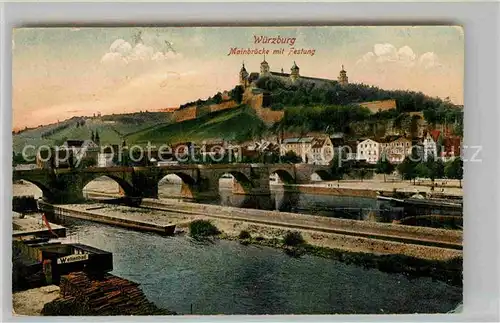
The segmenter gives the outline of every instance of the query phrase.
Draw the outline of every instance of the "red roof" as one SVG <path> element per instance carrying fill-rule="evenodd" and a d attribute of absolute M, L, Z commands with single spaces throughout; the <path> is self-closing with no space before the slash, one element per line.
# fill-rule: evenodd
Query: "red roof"
<path fill-rule="evenodd" d="M 431 133 L 430 134 L 432 138 L 436 143 L 441 133 L 439 130 L 433 130 L 429 132 Z"/>

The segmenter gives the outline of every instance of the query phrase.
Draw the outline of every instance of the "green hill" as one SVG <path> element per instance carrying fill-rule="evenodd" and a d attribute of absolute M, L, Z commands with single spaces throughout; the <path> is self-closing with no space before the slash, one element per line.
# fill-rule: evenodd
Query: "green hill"
<path fill-rule="evenodd" d="M 161 125 L 148 129 L 134 133 L 126 137 L 127 144 L 145 144 L 149 141 L 153 144 L 171 144 L 189 141 L 195 141 L 199 142 L 203 140 L 216 139 L 232 140 L 241 142 L 249 139 L 266 131 L 266 127 L 264 123 L 255 113 L 252 109 L 246 106 L 242 106 L 229 110 L 225 110 L 206 115 L 199 118 L 171 124 Z"/>
<path fill-rule="evenodd" d="M 81 140 L 91 139 L 91 133 L 98 131 L 101 144 L 120 144 L 127 135 L 139 131 L 170 122 L 171 113 L 157 112 L 137 112 L 137 113 L 110 115 L 99 117 L 75 117 L 58 123 L 27 130 L 21 132 L 13 135 L 13 152 L 20 153 L 26 145 L 32 145 L 36 147 L 43 145 L 53 146 L 60 145 L 66 140 L 70 139 Z"/>

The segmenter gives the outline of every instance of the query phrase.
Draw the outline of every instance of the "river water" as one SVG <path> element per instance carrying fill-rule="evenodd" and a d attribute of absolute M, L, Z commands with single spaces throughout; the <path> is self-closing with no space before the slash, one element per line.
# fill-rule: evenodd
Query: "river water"
<path fill-rule="evenodd" d="M 114 274 L 140 283 L 147 297 L 159 306 L 184 314 L 190 314 L 192 305 L 193 314 L 356 314 L 421 313 L 446 312 L 455 308 L 462 301 L 462 289 L 427 278 L 408 278 L 400 274 L 388 274 L 375 269 L 368 269 L 331 260 L 307 255 L 300 258 L 290 257 L 280 250 L 262 246 L 245 246 L 233 241 L 215 241 L 211 243 L 198 243 L 185 236 L 163 237 L 154 234 L 142 233 L 105 225 L 82 221 L 67 221 L 64 225 L 68 227 L 68 237 L 63 241 L 84 243 L 113 253 Z M 375 206 L 376 201 L 369 199 L 301 195 L 295 205 L 309 209 L 308 214 L 317 205 L 369 208 Z M 14 195 L 33 194 L 33 185 L 16 185 L 14 187 Z M 169 193 L 172 187 L 163 184 L 160 188 L 160 195 Z M 279 191 L 272 194 L 279 200 Z M 106 186 L 102 182 L 96 185 L 100 188 Z M 221 198 L 222 205 L 228 201 Z"/>
<path fill-rule="evenodd" d="M 455 308 L 462 299 L 462 289 L 426 278 L 409 279 L 401 274 L 387 274 L 375 269 L 368 269 L 331 260 L 308 255 L 297 258 L 290 257 L 280 250 L 261 246 L 245 246 L 233 241 L 217 240 L 210 243 L 199 243 L 185 236 L 163 237 L 154 234 L 142 233 L 105 225 L 81 221 L 70 221 L 65 223 L 68 228 L 68 237 L 63 241 L 84 243 L 113 253 L 114 274 L 140 283 L 147 297 L 157 305 L 184 314 L 190 314 L 192 304 L 193 314 L 337 314 L 428 313 L 445 312 Z"/>

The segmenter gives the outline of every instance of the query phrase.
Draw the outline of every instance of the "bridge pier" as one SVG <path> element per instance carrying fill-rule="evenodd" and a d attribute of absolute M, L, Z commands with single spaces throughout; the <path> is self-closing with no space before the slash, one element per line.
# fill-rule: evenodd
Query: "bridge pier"
<path fill-rule="evenodd" d="M 43 195 L 42 200 L 52 204 L 78 204 L 83 202 L 86 200 L 81 190 L 62 190 L 60 191 L 55 191 L 51 193 L 53 194 L 47 195 Z"/>
<path fill-rule="evenodd" d="M 250 207 L 268 210 L 273 210 L 275 206 L 271 198 L 271 193 L 269 179 L 269 172 L 267 168 L 252 168 L 250 174 L 250 182 L 239 180 L 233 180 L 233 188 L 232 193 L 236 195 L 244 195 L 245 197 L 241 207 Z"/>
<path fill-rule="evenodd" d="M 193 183 L 189 183 L 183 182 L 181 188 L 181 195 L 182 199 L 198 202 L 215 201 L 219 201 L 220 199 L 218 181 L 217 182 L 204 178 L 200 178 L 197 182 Z"/>

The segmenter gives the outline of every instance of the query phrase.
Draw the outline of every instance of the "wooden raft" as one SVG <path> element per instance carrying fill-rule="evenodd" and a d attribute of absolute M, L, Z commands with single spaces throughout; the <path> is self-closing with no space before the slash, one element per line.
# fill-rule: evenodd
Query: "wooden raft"
<path fill-rule="evenodd" d="M 91 315 L 95 316 L 114 315 L 175 315 L 176 313 L 161 309 L 148 300 L 137 283 L 109 274 L 104 274 L 101 278 L 91 277 L 86 273 L 80 272 L 76 272 L 61 277 L 60 288 L 61 297 L 45 305 L 42 311 L 42 315 L 52 316 L 65 315 Z"/>

